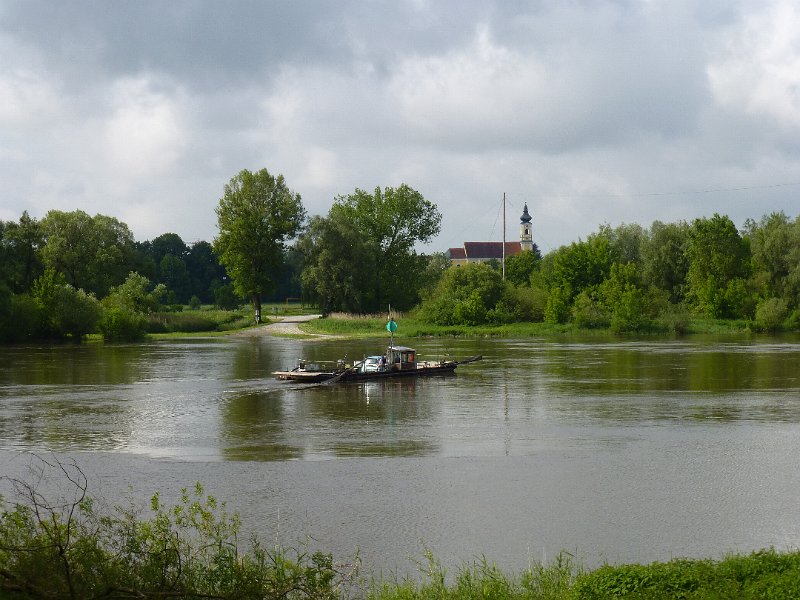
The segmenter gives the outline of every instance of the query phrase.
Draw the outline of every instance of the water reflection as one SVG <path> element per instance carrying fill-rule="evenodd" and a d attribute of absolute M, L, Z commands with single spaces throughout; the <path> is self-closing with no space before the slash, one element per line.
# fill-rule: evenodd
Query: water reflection
<path fill-rule="evenodd" d="M 534 453 L 582 426 L 581 439 L 602 439 L 608 427 L 655 426 L 711 427 L 735 423 L 800 423 L 800 346 L 795 339 L 733 342 L 699 338 L 688 341 L 527 340 L 443 339 L 415 341 L 420 357 L 484 355 L 485 361 L 461 368 L 455 376 L 310 386 L 281 383 L 271 378 L 270 371 L 287 368 L 300 356 L 313 361 L 336 360 L 346 351 L 353 357 L 375 353 L 375 341 L 327 341 L 310 343 L 284 339 L 232 338 L 120 345 L 6 347 L 0 349 L 0 439 L 4 447 L 111 451 L 206 460 L 322 460 L 340 457 L 409 456 L 490 456 Z"/>
<path fill-rule="evenodd" d="M 695 392 L 726 392 L 731 391 L 797 388 L 800 384 L 800 374 L 797 369 L 800 346 L 793 344 L 780 345 L 736 344 L 713 345 L 682 343 L 655 343 L 588 344 L 554 344 L 543 347 L 545 359 L 545 372 L 551 376 L 549 382 L 556 390 L 587 391 L 594 393 L 626 393 L 686 391 Z"/>
<path fill-rule="evenodd" d="M 430 441 L 418 438 L 413 422 L 431 417 L 427 404 L 416 400 L 417 382 L 412 379 L 352 384 L 272 387 L 268 392 L 231 392 L 224 398 L 221 416 L 223 457 L 230 460 L 256 460 L 323 459 L 351 456 L 418 456 L 432 453 L 436 447 Z"/>

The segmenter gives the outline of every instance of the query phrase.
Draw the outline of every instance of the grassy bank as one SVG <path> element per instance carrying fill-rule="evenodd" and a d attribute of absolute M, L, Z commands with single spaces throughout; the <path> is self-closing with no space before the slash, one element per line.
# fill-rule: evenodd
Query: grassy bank
<path fill-rule="evenodd" d="M 411 314 L 398 318 L 399 328 L 397 334 L 406 337 L 485 337 L 512 338 L 570 336 L 574 335 L 603 337 L 615 335 L 609 329 L 585 329 L 573 324 L 553 324 L 537 322 L 471 326 L 441 326 L 425 323 Z M 386 337 L 386 317 L 382 315 L 363 316 L 351 315 L 333 315 L 326 318 L 314 320 L 302 325 L 301 329 L 307 333 L 333 335 L 358 338 L 363 337 Z M 685 332 L 692 334 L 741 334 L 750 332 L 747 322 L 696 318 L 689 321 Z M 666 331 L 655 330 L 651 332 L 637 335 L 673 335 Z"/>
<path fill-rule="evenodd" d="M 593 337 L 606 337 L 615 335 L 608 329 L 592 329 L 582 328 L 574 324 L 554 324 L 535 322 L 472 326 L 441 326 L 427 323 L 409 313 L 398 318 L 400 328 L 397 335 L 410 338 L 423 337 L 480 337 L 513 338 L 570 336 Z M 247 305 L 234 310 L 221 310 L 208 306 L 197 309 L 183 308 L 183 310 L 153 313 L 147 316 L 147 333 L 152 338 L 157 339 L 194 336 L 220 335 L 254 326 L 252 308 Z M 386 315 L 367 315 L 335 314 L 326 318 L 316 319 L 300 325 L 300 329 L 310 335 L 332 335 L 351 338 L 378 338 L 386 336 Z M 748 322 L 695 318 L 688 322 L 685 332 L 691 334 L 741 334 L 750 332 Z M 271 319 L 293 315 L 314 314 L 315 308 L 292 305 L 270 304 L 262 307 L 262 321 L 267 324 Z M 670 335 L 668 330 L 655 330 L 635 335 Z"/>
<path fill-rule="evenodd" d="M 642 600 L 663 599 L 704 600 L 717 599 L 787 599 L 800 598 L 800 551 L 779 553 L 773 550 L 765 550 L 746 555 L 731 555 L 720 561 L 679 559 L 663 563 L 605 566 L 592 571 L 584 571 L 578 568 L 563 554 L 550 565 L 535 564 L 519 575 L 508 575 L 487 561 L 463 568 L 450 578 L 433 560 L 422 581 L 380 582 L 374 584 L 367 597 L 373 600 L 448 599 L 497 599 L 596 600 L 619 599 Z"/>
<path fill-rule="evenodd" d="M 169 339 L 177 337 L 206 336 L 222 335 L 254 326 L 252 306 L 245 306 L 232 310 L 222 310 L 207 305 L 196 309 L 182 306 L 182 310 L 154 313 L 147 315 L 147 333 L 154 339 Z M 293 304 L 263 304 L 262 309 L 262 323 L 269 323 L 272 318 L 283 317 L 291 315 L 314 314 L 314 309 Z"/>

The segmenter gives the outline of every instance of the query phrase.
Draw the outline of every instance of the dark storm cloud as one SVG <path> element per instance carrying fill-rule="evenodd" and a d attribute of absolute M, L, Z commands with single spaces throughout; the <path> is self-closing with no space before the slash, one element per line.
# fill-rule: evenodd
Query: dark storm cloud
<path fill-rule="evenodd" d="M 379 64 L 403 53 L 434 51 L 454 38 L 470 36 L 470 30 L 459 26 L 459 22 L 469 21 L 476 10 L 466 3 L 457 10 L 430 10 L 402 2 L 377 3 L 373 2 L 286 1 L 266 2 L 256 0 L 229 2 L 187 0 L 120 2 L 57 2 L 39 1 L 12 3 L 5 7 L 1 29 L 42 49 L 64 69 L 79 69 L 87 64 L 97 70 L 96 77 L 147 70 L 158 70 L 197 86 L 204 86 L 270 77 L 279 65 L 313 65 L 343 68 L 361 53 Z"/>

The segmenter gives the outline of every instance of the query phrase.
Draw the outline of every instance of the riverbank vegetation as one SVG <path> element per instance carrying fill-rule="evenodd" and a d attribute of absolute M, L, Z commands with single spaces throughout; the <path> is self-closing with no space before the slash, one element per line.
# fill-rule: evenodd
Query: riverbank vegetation
<path fill-rule="evenodd" d="M 549 337 L 558 336 L 606 337 L 615 335 L 609 328 L 586 328 L 574 323 L 521 322 L 497 324 L 467 325 L 437 325 L 420 318 L 415 311 L 395 317 L 400 323 L 396 336 L 406 338 L 431 337 L 472 337 L 505 338 Z M 357 315 L 346 313 L 334 313 L 326 317 L 302 323 L 299 328 L 308 334 L 327 335 L 355 338 L 379 338 L 387 336 L 385 315 Z M 747 320 L 714 319 L 703 317 L 687 316 L 681 326 L 680 334 L 700 334 L 739 335 L 753 333 L 752 324 Z M 675 330 L 670 320 L 652 325 L 648 332 L 655 335 L 673 334 Z M 636 335 L 641 335 L 646 332 L 640 331 Z"/>
<path fill-rule="evenodd" d="M 800 552 L 767 550 L 715 560 L 676 560 L 646 565 L 607 565 L 592 571 L 583 569 L 565 552 L 549 564 L 533 564 L 520 574 L 508 574 L 486 559 L 450 573 L 427 552 L 417 578 L 376 579 L 361 574 L 359 557 L 341 563 L 325 552 L 267 546 L 254 539 L 243 545 L 240 519 L 199 485 L 183 490 L 177 503 L 171 505 L 155 493 L 146 509 L 133 503 L 107 510 L 88 493 L 88 481 L 76 463 L 52 458 L 33 461 L 29 480 L 3 478 L 16 497 L 2 500 L 0 519 L 0 597 L 19 600 L 109 598 L 329 599 L 409 600 L 418 598 L 457 599 L 524 599 L 595 600 L 616 598 L 645 599 L 792 598 L 800 597 Z M 58 476 L 58 484 L 53 486 L 52 475 Z"/>
<path fill-rule="evenodd" d="M 439 232 L 442 216 L 434 204 L 405 184 L 336 196 L 327 215 L 306 219 L 300 195 L 290 190 L 282 176 L 244 170 L 229 181 L 217 210 L 219 234 L 212 244 L 201 240 L 189 245 L 174 233 L 165 233 L 150 241 L 135 242 L 127 225 L 110 216 L 51 210 L 39 222 L 24 212 L 18 222 L 0 222 L 0 342 L 69 338 L 78 340 L 95 331 L 108 341 L 140 339 L 150 331 L 217 330 L 245 325 L 246 320 L 162 316 L 213 304 L 218 310 L 237 310 L 250 301 L 255 321 L 261 317 L 261 302 L 291 299 L 316 306 L 325 316 L 336 311 L 363 314 L 401 310 L 413 315 L 417 335 L 545 334 L 568 331 L 601 331 L 615 334 L 688 333 L 704 329 L 702 323 L 730 322 L 727 328 L 772 332 L 800 330 L 800 217 L 793 219 L 781 212 L 746 221 L 740 230 L 727 216 L 717 215 L 672 223 L 604 225 L 586 238 L 541 255 L 537 247 L 500 261 L 452 266 L 446 253 L 419 254 L 416 245 L 431 242 Z"/>

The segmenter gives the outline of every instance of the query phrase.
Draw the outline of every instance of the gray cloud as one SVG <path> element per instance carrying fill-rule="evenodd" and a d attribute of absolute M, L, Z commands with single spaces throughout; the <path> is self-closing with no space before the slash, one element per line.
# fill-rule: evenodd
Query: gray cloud
<path fill-rule="evenodd" d="M 444 217 L 443 233 L 430 250 L 499 236 L 498 212 L 503 191 L 509 197 L 509 237 L 516 235 L 516 219 L 524 201 L 530 205 L 540 246 L 546 250 L 585 236 L 602 223 L 669 221 L 722 212 L 739 222 L 777 209 L 796 216 L 800 183 L 800 11 L 788 0 L 761 2 L 620 1 L 520 2 L 325 2 L 0 2 L 0 174 L 6 186 L 0 201 L 0 219 L 16 219 L 24 209 L 39 217 L 52 208 L 109 213 L 128 222 L 139 240 L 172 230 L 187 239 L 211 239 L 216 232 L 214 210 L 225 182 L 243 167 L 283 173 L 312 213 L 326 213 L 334 197 L 361 188 L 410 184 L 439 205 Z"/>

